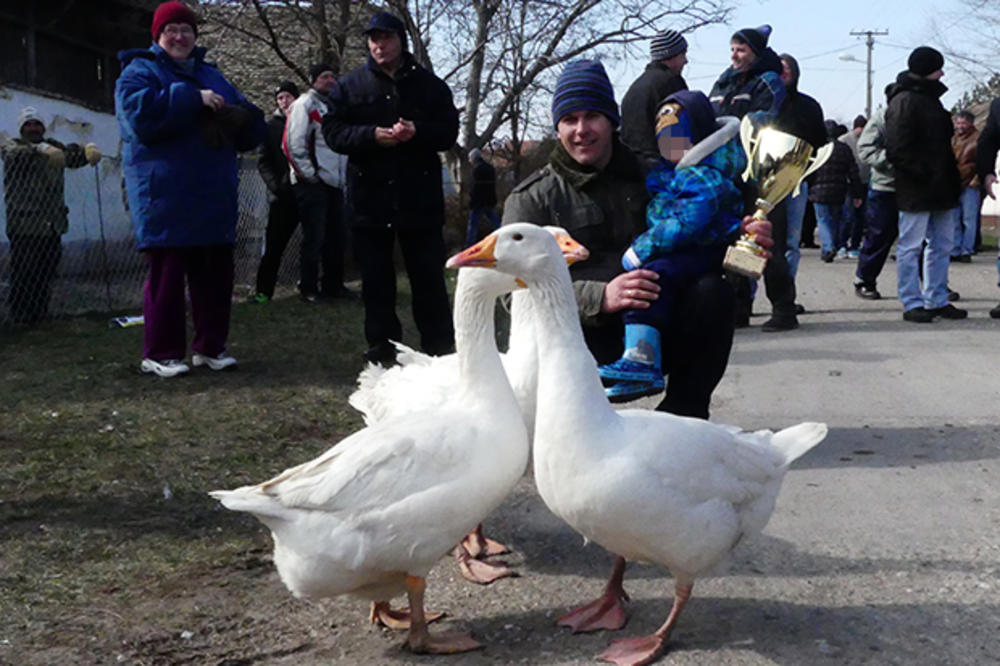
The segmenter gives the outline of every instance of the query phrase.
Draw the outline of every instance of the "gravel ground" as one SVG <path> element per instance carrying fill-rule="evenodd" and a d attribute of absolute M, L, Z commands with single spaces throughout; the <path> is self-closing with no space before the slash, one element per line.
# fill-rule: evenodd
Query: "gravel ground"
<path fill-rule="evenodd" d="M 886 298 L 878 303 L 858 300 L 851 289 L 854 262 L 820 263 L 816 251 L 806 251 L 800 271 L 800 300 L 808 310 L 798 331 L 764 335 L 755 316 L 752 328 L 738 331 L 730 368 L 716 395 L 712 420 L 753 428 L 778 428 L 806 420 L 822 420 L 832 428 L 826 441 L 792 466 L 770 523 L 763 534 L 739 546 L 727 571 L 699 581 L 661 664 L 1000 664 L 1000 464 L 1000 376 L 994 362 L 1000 336 L 1000 321 L 987 318 L 998 297 L 993 257 L 978 255 L 971 265 L 953 265 L 951 283 L 971 312 L 970 320 L 919 325 L 903 322 L 894 295 L 894 264 L 889 263 L 879 286 Z M 280 584 L 269 558 L 269 539 L 261 531 L 258 550 L 247 552 L 239 568 L 205 571 L 202 579 L 188 581 L 166 597 L 143 599 L 126 609 L 94 607 L 106 630 L 89 645 L 37 653 L 30 663 L 241 664 L 551 664 L 589 664 L 613 637 L 609 632 L 575 636 L 553 625 L 556 616 L 598 594 L 610 569 L 612 556 L 582 539 L 547 511 L 527 478 L 486 524 L 488 533 L 516 549 L 507 560 L 521 575 L 481 589 L 464 581 L 449 560 L 436 567 L 428 584 L 428 606 L 450 614 L 439 626 L 469 629 L 487 648 L 455 657 L 419 657 L 400 650 L 403 635 L 369 626 L 365 602 L 344 598 L 321 603 L 295 601 Z M 632 597 L 622 637 L 651 632 L 665 619 L 671 604 L 672 580 L 662 567 L 630 564 L 625 586 Z M 0 661 L 21 662 L 0 648 Z M 767 309 L 762 292 L 756 308 Z"/>

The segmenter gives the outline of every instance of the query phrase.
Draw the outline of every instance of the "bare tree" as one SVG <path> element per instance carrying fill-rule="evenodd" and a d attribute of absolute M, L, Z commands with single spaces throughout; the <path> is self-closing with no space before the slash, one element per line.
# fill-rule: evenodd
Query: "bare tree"
<path fill-rule="evenodd" d="M 996 46 L 1000 39 L 1000 15 L 996 11 L 996 3 L 989 0 L 961 0 L 959 8 L 934 23 L 935 40 L 940 44 L 947 61 L 946 67 L 958 73 L 960 78 L 950 78 L 952 88 L 957 86 L 957 80 L 963 83 L 967 91 L 959 104 L 963 106 L 988 100 L 1000 95 L 1000 67 L 996 59 Z M 942 29 L 943 24 L 950 34 L 945 33 Z"/>
<path fill-rule="evenodd" d="M 233 60 L 249 65 L 265 66 L 274 64 L 275 60 L 305 83 L 309 83 L 307 71 L 310 62 L 324 62 L 330 64 L 338 74 L 343 68 L 345 51 L 353 15 L 364 4 L 349 0 L 232 0 L 202 0 L 201 9 L 205 18 L 206 34 L 222 57 L 228 56 Z"/>
<path fill-rule="evenodd" d="M 507 127 L 510 141 L 519 145 L 528 132 L 537 131 L 548 124 L 538 100 L 545 98 L 563 62 L 580 57 L 639 57 L 638 42 L 645 42 L 666 26 L 684 32 L 727 20 L 732 10 L 732 0 L 386 0 L 382 3 L 352 0 L 206 0 L 201 4 L 223 45 L 227 34 L 243 41 L 239 57 L 245 61 L 255 56 L 278 62 L 304 80 L 303 41 L 315 55 L 341 70 L 351 34 L 357 35 L 364 18 L 384 7 L 401 17 L 407 29 L 410 50 L 421 64 L 435 72 L 450 85 L 463 112 L 459 145 L 452 156 L 452 167 L 472 149 L 489 145 Z"/>

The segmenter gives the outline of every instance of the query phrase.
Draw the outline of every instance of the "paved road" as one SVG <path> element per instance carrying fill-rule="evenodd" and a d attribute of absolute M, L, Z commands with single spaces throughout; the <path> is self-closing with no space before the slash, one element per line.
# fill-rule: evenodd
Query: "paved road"
<path fill-rule="evenodd" d="M 823 264 L 815 251 L 805 253 L 800 272 L 800 301 L 809 311 L 797 332 L 762 334 L 757 316 L 752 327 L 738 332 L 730 369 L 717 393 L 712 419 L 749 428 L 780 427 L 805 420 L 823 420 L 832 427 L 828 439 L 792 467 L 770 525 L 762 535 L 740 546 L 728 573 L 697 583 L 664 664 L 1000 664 L 1000 355 L 1000 323 L 986 314 L 1000 299 L 994 260 L 980 254 L 971 265 L 953 265 L 951 284 L 971 312 L 970 320 L 919 325 L 902 321 L 891 261 L 879 286 L 886 299 L 864 302 L 852 294 L 853 262 Z M 608 634 L 572 636 L 552 625 L 555 616 L 599 593 L 612 559 L 597 546 L 588 545 L 544 509 L 527 479 L 486 525 L 518 550 L 510 559 L 523 576 L 480 589 L 463 582 L 449 562 L 434 569 L 428 589 L 429 604 L 452 612 L 453 626 L 471 629 L 488 649 L 440 662 L 468 664 L 589 664 L 611 638 Z M 366 628 L 363 603 L 344 599 L 307 610 L 298 605 L 295 623 L 311 625 L 314 644 L 276 656 L 271 663 L 431 663 L 398 650 L 399 637 Z M 632 565 L 625 584 L 633 599 L 624 636 L 655 630 L 669 611 L 672 582 L 664 568 Z"/>

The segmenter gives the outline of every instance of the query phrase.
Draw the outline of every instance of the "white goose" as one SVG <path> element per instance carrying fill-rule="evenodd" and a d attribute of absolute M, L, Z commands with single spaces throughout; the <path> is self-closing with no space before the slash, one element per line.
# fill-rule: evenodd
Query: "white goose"
<path fill-rule="evenodd" d="M 787 466 L 825 438 L 826 424 L 805 423 L 774 433 L 767 431 L 751 433 L 705 421 L 642 410 L 614 411 L 606 400 L 596 369 L 596 364 L 585 345 L 568 272 L 551 237 L 532 225 L 516 224 L 503 227 L 467 255 L 465 261 L 515 275 L 526 281 L 536 308 L 548 315 L 536 320 L 540 366 L 536 425 L 533 438 L 534 475 L 540 495 L 550 509 L 588 539 L 597 542 L 620 557 L 613 577 L 601 598 L 566 616 L 561 622 L 577 629 L 620 628 L 625 620 L 619 602 L 626 597 L 620 583 L 625 559 L 662 563 L 675 575 L 675 601 L 667 621 L 651 636 L 615 641 L 600 657 L 617 664 L 651 663 L 662 651 L 697 578 L 725 558 L 739 541 L 761 531 L 770 518 Z"/>
<path fill-rule="evenodd" d="M 397 365 L 387 369 L 380 365 L 370 364 L 357 376 L 358 387 L 348 398 L 349 404 L 363 414 L 366 425 L 435 407 L 452 394 L 458 371 L 457 355 L 430 356 L 397 342 Z M 508 351 L 500 355 L 507 376 L 521 410 L 530 439 L 534 424 L 538 367 L 531 300 L 525 290 L 515 290 L 511 297 L 511 319 Z M 455 555 L 464 578 L 485 585 L 514 574 L 503 562 L 486 562 L 479 559 L 509 552 L 506 546 L 484 536 L 480 525 L 455 548 Z M 555 238 L 566 261 L 571 264 L 587 257 L 587 251 L 562 228 L 549 225 L 546 229 Z M 372 607 L 371 617 L 373 621 L 392 627 L 401 627 L 399 615 L 383 604 Z"/>
<path fill-rule="evenodd" d="M 516 286 L 513 278 L 496 279 L 490 270 L 468 269 L 460 271 L 455 299 L 458 376 L 447 399 L 421 413 L 383 420 L 346 438 L 317 459 L 290 469 L 263 484 L 210 493 L 229 509 L 251 513 L 271 529 L 275 544 L 274 561 L 281 579 L 296 597 L 315 599 L 350 593 L 379 603 L 406 590 L 410 604 L 408 647 L 417 652 L 446 653 L 466 651 L 480 646 L 468 634 L 430 635 L 423 605 L 425 578 L 435 563 L 502 501 L 524 473 L 530 446 L 521 413 L 501 365 L 494 338 L 494 305 L 496 297 Z"/>

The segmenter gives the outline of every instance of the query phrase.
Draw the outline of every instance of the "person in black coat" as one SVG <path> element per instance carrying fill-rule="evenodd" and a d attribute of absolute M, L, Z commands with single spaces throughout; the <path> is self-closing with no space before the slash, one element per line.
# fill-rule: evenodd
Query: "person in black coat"
<path fill-rule="evenodd" d="M 256 280 L 256 293 L 249 298 L 251 303 L 265 303 L 272 299 L 283 253 L 299 222 L 297 208 L 290 181 L 289 165 L 282 149 L 282 143 L 288 109 L 299 95 L 298 87 L 291 81 L 280 82 L 275 94 L 277 107 L 267 124 L 267 137 L 258 152 L 258 170 L 267 188 L 270 202 L 264 249 Z"/>
<path fill-rule="evenodd" d="M 659 164 L 660 156 L 656 138 L 655 118 L 661 103 L 671 94 L 689 88 L 682 76 L 682 71 L 687 62 L 688 45 L 684 37 L 678 32 L 668 29 L 652 39 L 650 45 L 650 61 L 643 72 L 631 85 L 622 100 L 620 140 L 640 158 L 646 171 Z"/>
<path fill-rule="evenodd" d="M 889 90 L 885 119 L 885 143 L 888 159 L 895 172 L 897 202 L 900 213 L 897 251 L 898 293 L 904 309 L 903 320 L 919 323 L 928 323 L 938 316 L 954 319 L 966 318 L 967 312 L 948 303 L 948 272 L 961 186 L 960 176 L 951 144 L 954 124 L 939 99 L 948 89 L 942 82 L 944 57 L 932 47 L 921 46 L 912 52 L 908 60 L 908 70 L 901 72 Z M 926 238 L 922 278 L 919 269 L 921 248 Z"/>
<path fill-rule="evenodd" d="M 500 227 L 500 220 L 495 207 L 497 203 L 496 188 L 496 175 L 494 167 L 485 159 L 480 149 L 472 149 L 469 153 L 469 161 L 472 166 L 472 185 L 470 191 L 470 211 L 465 242 L 465 247 L 469 247 L 478 240 L 478 225 L 481 218 L 485 216 L 491 226 L 490 232 Z"/>
<path fill-rule="evenodd" d="M 762 325 L 762 331 L 771 332 L 791 330 L 798 327 L 797 314 L 805 311 L 795 303 L 796 294 L 795 279 L 799 257 L 799 246 L 808 187 L 804 182 L 799 197 L 794 198 L 790 195 L 784 199 L 769 213 L 768 218 L 772 223 L 775 243 L 763 274 L 766 294 L 772 305 L 772 317 Z M 811 97 L 798 91 L 800 72 L 797 61 L 787 53 L 780 56 L 782 67 L 781 80 L 785 87 L 786 95 L 773 126 L 779 130 L 803 139 L 817 149 L 827 141 L 821 106 Z"/>
<path fill-rule="evenodd" d="M 980 133 L 977 144 L 976 163 L 976 169 L 982 187 L 986 195 L 995 200 L 996 196 L 994 188 L 997 181 L 996 166 L 997 155 L 1000 150 L 1000 96 L 991 102 L 987 119 Z M 990 310 L 990 318 L 1000 319 L 1000 304 Z M 1000 272 L 1000 258 L 998 258 L 998 272 Z M 998 276 L 998 284 L 1000 284 L 1000 276 Z"/>
<path fill-rule="evenodd" d="M 394 242 L 398 239 L 411 286 L 414 318 L 420 333 L 422 350 L 433 355 L 449 353 L 455 348 L 451 312 L 443 275 L 446 252 L 443 236 L 444 210 L 441 163 L 437 153 L 451 148 L 457 139 L 459 120 L 448 85 L 416 62 L 407 50 L 404 22 L 386 11 L 373 15 L 366 32 L 369 54 L 366 64 L 339 78 L 330 95 L 331 112 L 323 118 L 323 134 L 332 150 L 348 155 L 347 192 L 356 260 L 362 277 L 368 362 L 390 364 L 396 356 L 390 340 L 402 340 L 402 327 L 395 312 L 396 278 L 393 256 Z"/>

